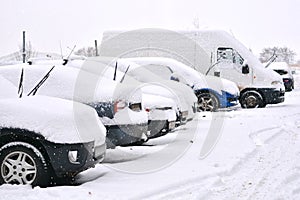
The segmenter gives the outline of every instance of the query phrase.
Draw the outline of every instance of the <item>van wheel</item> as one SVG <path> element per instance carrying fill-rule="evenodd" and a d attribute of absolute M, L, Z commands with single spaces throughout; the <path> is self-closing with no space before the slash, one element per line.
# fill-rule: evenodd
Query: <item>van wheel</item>
<path fill-rule="evenodd" d="M 242 108 L 261 108 L 266 106 L 265 102 L 264 102 L 262 97 L 261 94 L 256 91 L 247 91 L 241 95 L 240 99 L 240 103 Z"/>
<path fill-rule="evenodd" d="M 3 183 L 11 184 L 39 186 L 43 187 L 48 186 L 50 178 L 47 165 L 45 160 L 40 151 L 33 146 L 27 143 L 21 142 L 14 142 L 4 145 L 0 150 L 0 184 L 5 184 Z"/>
<path fill-rule="evenodd" d="M 212 112 L 217 110 L 219 106 L 218 103 L 217 97 L 214 95 L 210 93 L 201 93 L 197 95 L 198 101 L 198 105 L 197 110 L 198 112 L 207 111 Z"/>

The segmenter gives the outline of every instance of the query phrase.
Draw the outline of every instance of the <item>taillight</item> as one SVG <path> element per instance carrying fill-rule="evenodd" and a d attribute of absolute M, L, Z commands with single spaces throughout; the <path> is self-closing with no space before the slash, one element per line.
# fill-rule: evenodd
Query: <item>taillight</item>
<path fill-rule="evenodd" d="M 122 100 L 119 100 L 115 102 L 114 105 L 114 113 L 118 112 L 120 110 L 124 109 L 126 106 L 126 102 Z"/>
<path fill-rule="evenodd" d="M 148 108 L 145 109 L 146 112 L 150 112 L 150 109 Z"/>

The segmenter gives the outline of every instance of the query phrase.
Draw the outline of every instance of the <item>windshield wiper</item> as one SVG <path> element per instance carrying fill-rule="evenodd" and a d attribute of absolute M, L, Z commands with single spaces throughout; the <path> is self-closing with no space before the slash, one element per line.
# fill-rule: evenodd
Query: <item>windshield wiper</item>
<path fill-rule="evenodd" d="M 115 65 L 114 72 L 113 81 L 117 80 L 116 79 L 116 75 L 118 66 L 118 62 L 117 61 Z"/>
<path fill-rule="evenodd" d="M 266 68 L 270 66 L 276 59 L 278 56 L 276 55 L 276 51 L 274 51 L 273 54 L 267 62 L 266 66 L 264 67 Z"/>
<path fill-rule="evenodd" d="M 47 73 L 39 82 L 28 94 L 27 96 L 31 96 L 30 95 L 34 96 L 38 90 L 48 78 L 51 72 L 54 68 L 56 66 L 53 66 Z"/>
<path fill-rule="evenodd" d="M 124 80 L 127 73 L 129 69 L 130 65 L 129 65 L 124 73 L 124 74 L 121 80 L 120 81 L 121 84 Z"/>
<path fill-rule="evenodd" d="M 21 73 L 20 78 L 18 90 L 19 98 L 22 98 L 23 90 L 23 79 L 24 73 L 24 69 L 23 67 Z"/>

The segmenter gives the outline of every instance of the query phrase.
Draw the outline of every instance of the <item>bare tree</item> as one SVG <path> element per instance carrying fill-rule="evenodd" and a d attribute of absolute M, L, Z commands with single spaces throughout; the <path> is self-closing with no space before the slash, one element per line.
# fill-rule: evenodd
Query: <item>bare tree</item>
<path fill-rule="evenodd" d="M 73 54 L 77 55 L 82 55 L 88 57 L 96 56 L 96 52 L 95 47 L 86 47 L 82 48 L 78 50 Z"/>
<path fill-rule="evenodd" d="M 276 61 L 280 61 L 285 62 L 289 64 L 293 62 L 296 55 L 296 53 L 292 50 L 286 47 L 273 47 L 271 48 L 264 48 L 260 54 L 260 61 L 263 62 L 267 62 L 272 56 L 272 55 L 276 54 L 277 56 Z"/>
<path fill-rule="evenodd" d="M 28 59 L 36 56 L 36 50 L 35 52 L 30 41 L 26 43 L 25 46 L 25 50 L 26 58 L 24 59 L 28 60 Z M 22 45 L 19 45 L 19 51 L 14 53 L 15 59 L 18 61 L 22 61 L 22 57 L 23 49 Z"/>

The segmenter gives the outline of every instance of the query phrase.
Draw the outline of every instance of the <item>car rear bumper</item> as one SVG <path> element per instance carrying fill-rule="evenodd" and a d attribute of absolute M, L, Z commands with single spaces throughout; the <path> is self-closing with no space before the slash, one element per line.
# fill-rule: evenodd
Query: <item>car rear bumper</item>
<path fill-rule="evenodd" d="M 175 129 L 176 122 L 175 121 L 161 120 L 149 120 L 148 123 L 148 138 L 154 138 L 162 136 L 166 134 L 174 129 Z"/>
<path fill-rule="evenodd" d="M 113 148 L 116 146 L 128 145 L 145 140 L 147 139 L 147 135 L 148 127 L 147 123 L 143 123 L 141 124 L 137 124 L 117 125 L 105 125 L 106 129 L 107 129 L 106 142 L 107 148 Z"/>

